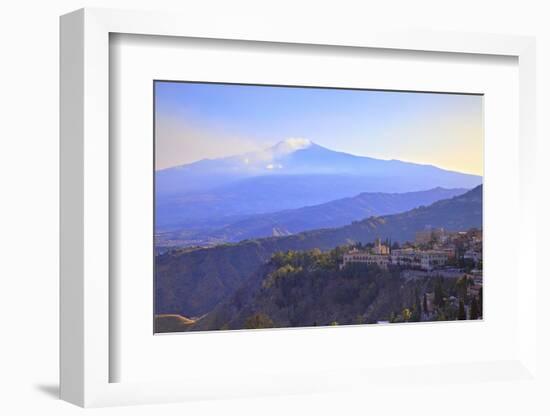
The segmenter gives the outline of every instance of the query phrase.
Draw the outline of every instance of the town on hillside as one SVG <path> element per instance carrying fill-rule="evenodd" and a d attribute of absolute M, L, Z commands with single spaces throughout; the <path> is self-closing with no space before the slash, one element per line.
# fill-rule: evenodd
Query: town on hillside
<path fill-rule="evenodd" d="M 414 242 L 407 242 L 401 245 L 396 242 L 392 244 L 390 239 L 383 242 L 378 237 L 373 243 L 361 244 L 356 245 L 342 256 L 340 270 L 349 265 L 356 264 L 376 265 L 382 269 L 395 268 L 400 269 L 401 277 L 407 280 L 412 280 L 433 277 L 456 280 L 458 284 L 464 286 L 463 296 L 452 296 L 442 299 L 438 299 L 437 288 L 422 295 L 424 320 L 433 320 L 439 305 L 446 304 L 464 314 L 463 319 L 481 319 L 481 310 L 483 278 L 482 263 L 482 230 L 475 228 L 464 231 L 448 231 L 442 228 L 430 228 L 416 233 Z"/>
<path fill-rule="evenodd" d="M 183 320 L 173 315 L 158 316 L 156 326 L 166 332 L 214 330 L 271 328 L 441 321 L 478 320 L 483 318 L 482 230 L 474 228 L 463 231 L 450 231 L 439 228 L 424 230 L 415 234 L 414 242 L 394 242 L 378 238 L 371 242 L 347 244 L 323 251 L 318 248 L 306 250 L 277 250 L 258 270 L 246 288 L 239 289 L 235 294 L 202 316 Z"/>

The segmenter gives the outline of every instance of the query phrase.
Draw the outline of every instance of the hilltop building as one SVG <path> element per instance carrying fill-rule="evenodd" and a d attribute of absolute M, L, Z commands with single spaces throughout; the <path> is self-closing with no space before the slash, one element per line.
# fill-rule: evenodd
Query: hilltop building
<path fill-rule="evenodd" d="M 378 255 L 389 255 L 390 253 L 390 247 L 387 245 L 382 244 L 380 238 L 375 239 L 375 244 L 373 250 L 372 249 L 373 254 Z"/>
<path fill-rule="evenodd" d="M 391 265 L 400 266 L 406 269 L 413 270 L 431 271 L 437 269 L 441 269 L 445 266 L 449 266 L 454 262 L 450 261 L 458 256 L 458 247 L 464 250 L 463 258 L 473 260 L 475 266 L 480 266 L 482 259 L 482 230 L 472 229 L 468 231 L 449 232 L 441 228 L 419 231 L 416 235 L 416 244 L 401 248 L 391 249 L 391 242 L 383 244 L 378 237 L 370 249 L 362 250 L 354 249 L 344 255 L 342 267 L 350 263 L 358 263 L 375 264 L 385 269 Z M 446 270 L 441 270 L 442 274 Z"/>
<path fill-rule="evenodd" d="M 354 249 L 349 252 L 343 256 L 343 263 L 340 268 L 346 267 L 345 266 L 350 263 L 364 263 L 370 265 L 375 264 L 382 268 L 387 268 L 390 261 L 390 256 L 386 254 L 374 254 L 364 251 Z"/>
<path fill-rule="evenodd" d="M 343 263 L 341 267 L 345 267 L 348 263 L 364 263 L 368 265 L 375 264 L 382 268 L 386 268 L 390 265 L 400 266 L 429 271 L 444 266 L 451 256 L 448 251 L 438 250 L 428 250 L 422 251 L 411 248 L 403 249 L 397 249 L 390 251 L 386 246 L 387 252 L 385 249 L 381 249 L 385 254 L 372 253 L 355 249 L 351 251 L 343 256 Z"/>
<path fill-rule="evenodd" d="M 410 248 L 405 249 L 397 249 L 392 251 L 391 258 L 391 263 L 395 265 L 408 266 L 411 268 L 417 268 L 422 270 L 429 271 L 443 266 L 447 263 L 451 256 L 449 252 L 444 250 L 418 250 Z"/>

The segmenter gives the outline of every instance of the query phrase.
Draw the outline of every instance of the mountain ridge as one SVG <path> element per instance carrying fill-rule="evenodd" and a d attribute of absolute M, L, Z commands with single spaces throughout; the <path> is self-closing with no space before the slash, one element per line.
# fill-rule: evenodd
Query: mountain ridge
<path fill-rule="evenodd" d="M 262 214 L 320 204 L 366 192 L 392 192 L 397 193 L 426 190 L 438 187 L 471 189 L 481 183 L 481 176 L 450 171 L 434 166 L 396 160 L 385 160 L 334 151 L 311 142 L 306 143 L 298 142 L 289 151 L 278 149 L 289 147 L 287 143 L 262 150 L 224 158 L 203 160 L 186 165 L 157 171 L 155 175 L 155 196 L 156 224 L 159 230 L 164 231 L 192 225 L 210 218 L 221 219 L 241 215 Z"/>
<path fill-rule="evenodd" d="M 439 187 L 430 190 L 404 193 L 364 192 L 352 197 L 348 197 L 320 204 L 262 214 L 256 214 L 231 220 L 219 227 L 209 228 L 202 228 L 197 224 L 194 230 L 187 230 L 162 233 L 158 239 L 157 246 L 161 247 L 163 241 L 171 243 L 167 246 L 178 246 L 209 245 L 279 235 L 287 235 L 318 228 L 332 228 L 342 226 L 365 217 L 385 215 L 406 211 L 421 205 L 428 205 L 438 200 L 456 196 L 468 190 L 463 188 L 449 189 Z"/>
<path fill-rule="evenodd" d="M 275 160 L 279 157 L 301 152 L 305 151 L 328 152 L 334 155 L 361 160 L 380 162 L 390 162 L 410 164 L 422 167 L 432 168 L 448 172 L 476 176 L 480 176 L 472 173 L 459 171 L 441 167 L 430 163 L 422 163 L 397 159 L 393 158 L 389 159 L 376 158 L 371 156 L 359 155 L 331 149 L 320 145 L 307 139 L 295 139 L 292 138 L 280 141 L 269 147 L 255 151 L 235 154 L 221 157 L 204 158 L 191 162 L 156 170 L 157 173 L 173 170 L 183 170 L 203 164 L 219 161 L 241 161 L 252 158 L 259 159 L 266 162 Z M 304 144 L 301 145 L 291 144 L 297 141 Z"/>
<path fill-rule="evenodd" d="M 375 238 L 390 238 L 394 241 L 402 241 L 413 240 L 416 232 L 431 227 L 435 228 L 442 227 L 448 230 L 464 230 L 475 227 L 482 228 L 482 184 L 461 195 L 435 202 L 428 206 L 416 208 L 402 213 L 376 217 L 369 217 L 342 227 L 307 231 L 290 236 L 265 238 L 190 250 L 176 249 L 155 257 L 156 270 L 155 314 L 181 314 L 185 316 L 198 316 L 208 312 L 224 299 L 229 296 L 249 278 L 277 251 L 318 249 L 325 251 L 340 245 L 371 241 Z"/>

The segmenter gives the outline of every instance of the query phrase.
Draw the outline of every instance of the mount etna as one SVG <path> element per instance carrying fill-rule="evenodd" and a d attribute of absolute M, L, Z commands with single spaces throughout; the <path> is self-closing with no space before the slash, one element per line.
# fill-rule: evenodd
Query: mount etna
<path fill-rule="evenodd" d="M 250 238 L 291 233 L 318 227 L 338 226 L 368 215 L 380 215 L 398 212 L 454 195 L 481 184 L 483 178 L 479 176 L 446 170 L 433 166 L 393 160 L 384 160 L 333 151 L 304 139 L 288 139 L 268 148 L 255 152 L 217 159 L 209 159 L 158 171 L 155 176 L 155 190 L 156 228 L 158 233 L 179 232 L 163 236 L 162 240 L 178 240 L 180 245 L 189 245 L 233 241 L 237 238 Z M 324 221 L 299 220 L 310 212 L 331 218 Z M 390 195 L 381 196 L 374 193 L 408 193 L 402 196 Z M 237 233 L 228 238 L 223 235 L 237 227 Z M 256 230 L 251 230 L 250 221 L 257 221 Z M 315 208 L 311 207 L 331 202 L 335 203 Z M 303 211 L 287 212 L 306 207 Z"/>

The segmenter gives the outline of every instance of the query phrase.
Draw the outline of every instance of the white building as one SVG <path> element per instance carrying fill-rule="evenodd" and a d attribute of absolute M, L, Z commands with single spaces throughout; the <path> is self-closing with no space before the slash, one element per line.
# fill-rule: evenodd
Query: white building
<path fill-rule="evenodd" d="M 388 246 L 381 244 L 381 241 L 378 237 L 375 242 L 375 245 L 372 251 L 374 255 L 389 255 L 390 253 L 390 249 Z"/>
<path fill-rule="evenodd" d="M 431 250 L 422 251 L 408 248 L 406 249 L 395 249 L 389 254 L 373 254 L 355 249 L 351 251 L 343 256 L 343 267 L 350 263 L 356 263 L 375 264 L 382 268 L 386 268 L 390 265 L 396 265 L 404 267 L 429 271 L 444 266 L 447 262 L 450 256 L 447 251 Z"/>
<path fill-rule="evenodd" d="M 435 268 L 443 267 L 447 262 L 450 256 L 446 252 L 433 250 L 429 251 L 421 252 L 420 255 L 421 265 L 421 269 L 429 271 Z"/>
<path fill-rule="evenodd" d="M 375 264 L 382 268 L 386 268 L 390 262 L 390 256 L 385 254 L 373 254 L 355 249 L 353 250 L 343 256 L 343 263 L 341 267 L 345 267 L 348 263 L 364 263 L 370 265 Z"/>

